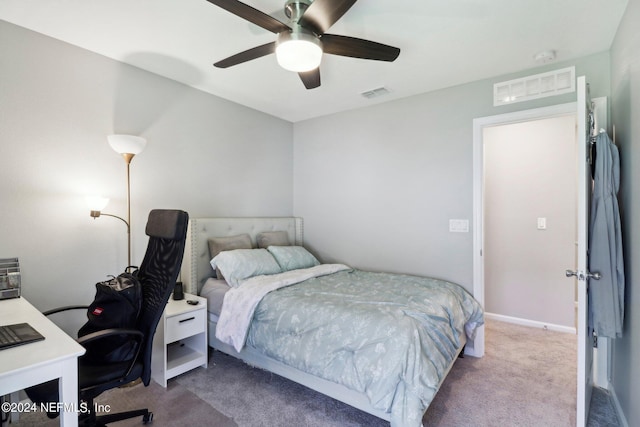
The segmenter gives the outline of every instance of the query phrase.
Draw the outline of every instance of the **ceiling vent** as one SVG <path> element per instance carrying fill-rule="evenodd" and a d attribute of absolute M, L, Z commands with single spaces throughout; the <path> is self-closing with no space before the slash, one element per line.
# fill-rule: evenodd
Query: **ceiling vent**
<path fill-rule="evenodd" d="M 361 93 L 362 96 L 366 98 L 370 99 L 385 95 L 391 92 L 387 88 L 383 87 L 380 87 L 378 88 L 367 91 Z"/>
<path fill-rule="evenodd" d="M 571 92 L 575 92 L 575 66 L 566 68 L 503 82 L 494 84 L 494 106 L 498 106 L 563 94 Z"/>

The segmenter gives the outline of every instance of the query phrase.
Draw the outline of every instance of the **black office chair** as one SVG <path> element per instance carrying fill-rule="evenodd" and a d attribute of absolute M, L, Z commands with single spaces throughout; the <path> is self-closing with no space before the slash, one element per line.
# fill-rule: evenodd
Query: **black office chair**
<path fill-rule="evenodd" d="M 109 337 L 126 334 L 138 343 L 136 356 L 130 361 L 105 364 L 96 364 L 80 356 L 78 363 L 79 400 L 85 403 L 90 412 L 80 414 L 79 423 L 86 426 L 103 426 L 108 423 L 141 416 L 145 424 L 152 420 L 153 415 L 147 408 L 122 413 L 97 416 L 94 411 L 94 399 L 104 391 L 127 384 L 140 379 L 145 386 L 149 384 L 151 376 L 151 360 L 154 334 L 160 318 L 177 279 L 183 257 L 188 220 L 187 212 L 176 210 L 151 210 L 145 230 L 149 240 L 146 252 L 137 274 L 142 288 L 142 303 L 137 327 L 133 329 L 111 329 L 100 331 L 81 337 L 77 342 L 84 344 Z M 54 380 L 25 390 L 30 399 L 37 403 L 58 401 L 58 381 Z M 86 310 L 87 306 L 72 306 L 48 311 L 45 315 L 72 309 L 82 308 Z M 55 418 L 58 413 L 48 413 L 48 417 Z"/>

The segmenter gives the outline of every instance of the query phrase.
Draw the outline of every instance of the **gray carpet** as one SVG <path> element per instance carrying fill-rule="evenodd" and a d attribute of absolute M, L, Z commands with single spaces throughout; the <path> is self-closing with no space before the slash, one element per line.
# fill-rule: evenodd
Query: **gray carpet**
<path fill-rule="evenodd" d="M 486 355 L 480 359 L 466 357 L 458 360 L 423 418 L 424 427 L 496 426 L 575 426 L 576 340 L 574 335 L 529 328 L 488 320 L 486 330 Z M 114 411 L 148 405 L 155 414 L 153 426 L 191 425 L 257 427 L 263 426 L 300 427 L 388 427 L 388 423 L 273 374 L 249 366 L 220 352 L 212 352 L 208 369 L 196 369 L 170 381 L 166 390 L 154 383 L 145 389 L 142 385 L 110 391 L 100 396 L 100 402 L 112 405 Z M 607 391 L 595 389 L 588 427 L 619 426 Z M 40 414 L 24 414 L 18 426 L 58 425 L 57 420 L 47 420 Z M 116 424 L 121 426 L 140 425 L 140 420 Z"/>
<path fill-rule="evenodd" d="M 430 426 L 574 426 L 576 406 L 576 339 L 574 335 L 531 328 L 488 320 L 486 328 L 485 356 L 480 359 L 467 357 L 457 362 L 425 415 L 424 424 Z"/>
<path fill-rule="evenodd" d="M 220 427 L 236 427 L 237 424 L 176 382 L 170 382 L 166 389 L 152 380 L 148 387 L 138 384 L 134 386 L 114 389 L 105 392 L 96 399 L 96 404 L 108 405 L 111 413 L 145 408 L 149 408 L 154 415 L 152 426 L 197 426 L 206 425 Z M 43 412 L 21 413 L 19 422 L 10 426 L 31 427 L 52 427 L 60 425 L 59 418 L 49 420 Z M 116 423 L 115 426 L 140 426 L 142 418 L 137 418 Z M 205 425 L 202 420 L 206 420 Z"/>
<path fill-rule="evenodd" d="M 592 396 L 589 417 L 587 424 L 587 427 L 617 427 L 622 425 L 619 421 L 611 395 L 608 391 L 600 388 L 594 388 Z"/>

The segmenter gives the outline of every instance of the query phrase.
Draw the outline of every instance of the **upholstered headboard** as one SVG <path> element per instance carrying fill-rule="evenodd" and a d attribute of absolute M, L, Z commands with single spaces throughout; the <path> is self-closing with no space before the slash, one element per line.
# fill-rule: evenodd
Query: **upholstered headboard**
<path fill-rule="evenodd" d="M 256 235 L 261 232 L 268 231 L 284 231 L 288 233 L 291 244 L 303 246 L 303 218 L 292 217 L 241 217 L 237 218 L 190 218 L 181 273 L 181 278 L 186 292 L 198 295 L 206 280 L 214 275 L 210 262 L 208 239 L 214 237 L 221 237 L 232 236 L 246 233 L 250 235 L 254 247 L 256 247 Z"/>

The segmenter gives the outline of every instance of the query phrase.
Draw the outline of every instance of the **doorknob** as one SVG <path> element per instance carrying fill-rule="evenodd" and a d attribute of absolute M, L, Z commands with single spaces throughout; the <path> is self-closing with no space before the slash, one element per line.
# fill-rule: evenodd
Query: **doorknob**
<path fill-rule="evenodd" d="M 595 280 L 600 280 L 602 275 L 598 272 L 591 273 L 589 272 L 584 272 L 576 270 L 577 271 L 570 270 L 566 270 L 565 273 L 567 277 L 571 277 L 574 276 L 578 278 L 580 280 L 585 280 L 588 278 L 592 278 Z"/>
<path fill-rule="evenodd" d="M 586 274 L 588 278 L 592 278 L 596 280 L 600 280 L 601 278 L 601 274 L 599 272 L 595 272 L 593 273 L 587 272 L 587 274 Z"/>

